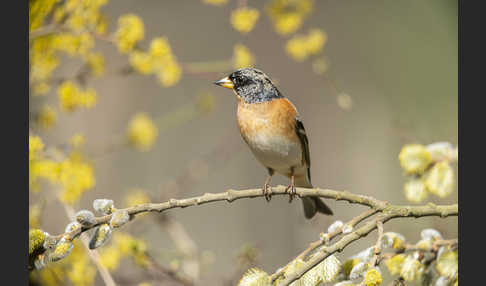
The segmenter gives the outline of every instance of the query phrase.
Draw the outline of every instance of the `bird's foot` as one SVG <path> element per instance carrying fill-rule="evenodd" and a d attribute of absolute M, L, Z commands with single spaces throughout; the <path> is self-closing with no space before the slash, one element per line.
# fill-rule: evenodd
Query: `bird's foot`
<path fill-rule="evenodd" d="M 263 187 L 263 193 L 265 198 L 267 202 L 270 202 L 272 194 L 271 188 L 269 184 L 267 183 L 265 183 Z"/>
<path fill-rule="evenodd" d="M 292 182 L 288 187 L 287 185 L 286 191 L 289 195 L 289 203 L 291 203 L 294 198 L 296 194 L 296 189 L 294 184 Z"/>

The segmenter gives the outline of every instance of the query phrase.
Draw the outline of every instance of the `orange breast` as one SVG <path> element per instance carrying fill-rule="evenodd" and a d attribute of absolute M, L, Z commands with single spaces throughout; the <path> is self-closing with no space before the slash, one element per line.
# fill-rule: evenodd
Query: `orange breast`
<path fill-rule="evenodd" d="M 295 119 L 298 114 L 292 103 L 287 98 L 282 98 L 266 102 L 249 104 L 239 100 L 237 117 L 238 121 L 238 126 L 243 137 L 247 143 L 256 136 L 264 134 L 268 136 L 281 136 L 287 138 L 292 141 L 298 142 L 298 138 L 295 132 Z"/>

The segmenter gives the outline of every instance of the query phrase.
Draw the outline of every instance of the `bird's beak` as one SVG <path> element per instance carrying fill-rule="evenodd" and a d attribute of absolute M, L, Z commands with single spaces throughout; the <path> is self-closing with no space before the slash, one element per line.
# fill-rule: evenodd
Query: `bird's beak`
<path fill-rule="evenodd" d="M 233 83 L 229 78 L 230 77 L 226 77 L 218 81 L 214 82 L 214 84 L 227 88 L 232 89 L 234 88 L 234 84 Z"/>

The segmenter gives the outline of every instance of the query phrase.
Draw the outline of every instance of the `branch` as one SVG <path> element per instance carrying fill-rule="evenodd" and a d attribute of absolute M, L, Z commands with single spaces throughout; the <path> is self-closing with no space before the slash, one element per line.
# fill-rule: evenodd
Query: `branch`
<path fill-rule="evenodd" d="M 288 285 L 292 282 L 298 279 L 309 270 L 323 260 L 332 254 L 338 251 L 342 251 L 347 245 L 360 238 L 365 236 L 376 228 L 378 219 L 384 223 L 391 219 L 401 217 L 412 217 L 435 216 L 446 217 L 458 214 L 458 204 L 440 206 L 430 203 L 423 206 L 408 206 L 392 205 L 387 202 L 376 199 L 368 196 L 355 194 L 345 191 L 337 191 L 333 190 L 316 188 L 312 189 L 302 188 L 296 188 L 296 194 L 300 197 L 319 197 L 337 200 L 338 201 L 346 201 L 353 204 L 361 204 L 369 207 L 372 209 L 363 213 L 349 222 L 348 225 L 352 227 L 374 214 L 379 213 L 376 219 L 368 222 L 361 227 L 347 234 L 334 244 L 325 248 L 323 252 L 315 256 L 308 262 L 306 266 L 286 278 L 278 285 Z M 149 212 L 160 212 L 175 208 L 182 208 L 220 201 L 232 202 L 239 199 L 248 198 L 255 198 L 264 196 L 262 189 L 235 190 L 231 189 L 221 193 L 205 193 L 204 195 L 180 200 L 172 199 L 166 202 L 160 203 L 150 203 L 138 205 L 124 209 L 129 215 L 132 220 L 137 214 Z M 71 240 L 77 237 L 82 233 L 102 224 L 106 224 L 110 222 L 112 214 L 94 218 L 95 223 L 88 227 L 77 228 L 77 229 L 53 237 L 58 241 L 62 238 Z M 333 233 L 328 235 L 328 239 L 312 243 L 299 257 L 304 256 L 312 250 L 329 241 L 342 232 L 342 227 Z M 272 188 L 272 195 L 287 195 L 285 186 L 280 185 Z M 272 282 L 284 272 L 280 271 L 272 275 Z"/>
<path fill-rule="evenodd" d="M 174 208 L 182 208 L 200 205 L 220 201 L 232 202 L 239 199 L 262 197 L 264 196 L 262 189 L 235 190 L 231 189 L 221 193 L 205 193 L 204 195 L 180 200 L 171 199 L 167 202 L 159 203 L 150 203 L 138 205 L 123 209 L 128 212 L 131 218 L 140 213 L 153 212 L 162 212 Z M 333 199 L 339 201 L 343 200 L 353 204 L 361 204 L 372 208 L 376 211 L 381 211 L 390 206 L 387 202 L 378 200 L 368 196 L 355 194 L 345 191 L 337 191 L 333 190 L 316 188 L 312 189 L 302 188 L 296 188 L 296 194 L 300 197 L 320 197 Z M 85 227 L 69 232 L 58 235 L 55 239 L 59 240 L 63 237 L 74 238 L 80 234 L 97 226 L 110 222 L 112 214 L 95 218 L 95 223 L 89 227 Z M 280 185 L 272 188 L 272 195 L 287 195 L 286 186 Z M 400 207 L 396 205 L 402 212 L 411 207 L 406 206 Z"/>
<path fill-rule="evenodd" d="M 329 256 L 337 252 L 341 252 L 346 246 L 359 239 L 366 236 L 372 231 L 377 228 L 379 224 L 383 224 L 392 219 L 403 217 L 413 217 L 436 216 L 445 217 L 458 215 L 458 205 L 456 204 L 438 206 L 434 204 L 429 204 L 424 206 L 404 206 L 390 205 L 381 211 L 381 214 L 354 231 L 342 237 L 339 241 L 332 245 L 324 248 L 321 253 L 316 254 L 313 258 L 308 261 L 304 267 L 286 277 L 277 285 L 282 286 L 289 285 L 296 280 L 300 278 L 308 271 L 325 259 Z M 275 275 L 272 275 L 273 279 L 279 278 Z"/>
<path fill-rule="evenodd" d="M 346 226 L 353 228 L 362 221 L 371 216 L 375 214 L 377 211 L 373 209 L 368 210 L 357 216 L 333 232 L 332 233 L 324 234 L 324 238 L 314 242 L 310 244 L 308 248 L 298 255 L 295 259 L 291 261 L 285 266 L 281 268 L 276 272 L 270 276 L 271 281 L 274 281 L 283 274 L 285 269 L 294 261 L 299 259 L 303 259 L 311 252 L 320 246 L 329 243 L 332 239 L 336 237 L 342 233 L 342 229 Z"/>
<path fill-rule="evenodd" d="M 381 220 L 377 220 L 377 224 L 378 234 L 377 240 L 374 249 L 374 255 L 371 264 L 372 266 L 376 266 L 378 264 L 378 260 L 381 252 L 382 241 L 383 235 L 383 223 Z"/>

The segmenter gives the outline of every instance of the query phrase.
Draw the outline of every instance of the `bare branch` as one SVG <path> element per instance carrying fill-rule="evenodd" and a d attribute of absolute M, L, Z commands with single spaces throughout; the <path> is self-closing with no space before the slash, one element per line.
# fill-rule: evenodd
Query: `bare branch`
<path fill-rule="evenodd" d="M 180 200 L 175 199 L 171 199 L 167 202 L 159 203 L 150 203 L 138 205 L 124 209 L 132 218 L 138 214 L 148 212 L 162 212 L 169 209 L 176 208 L 182 208 L 220 201 L 232 202 L 239 199 L 262 197 L 264 196 L 262 189 L 236 190 L 231 189 L 221 193 L 205 193 L 204 195 Z M 368 196 L 355 194 L 345 191 L 337 191 L 333 190 L 316 188 L 312 189 L 302 188 L 296 188 L 296 194 L 300 197 L 313 196 L 334 199 L 338 201 L 343 200 L 350 203 L 368 206 L 377 211 L 382 211 L 391 206 L 387 202 L 378 200 Z M 66 233 L 61 234 L 56 237 L 59 241 L 63 237 L 74 238 L 83 232 L 105 223 L 109 223 L 112 216 L 111 214 L 95 218 L 95 222 L 92 226 L 79 229 Z M 272 195 L 287 195 L 286 186 L 280 185 L 272 188 Z M 394 206 L 397 210 L 393 212 L 409 212 L 408 208 L 416 208 L 418 207 L 400 206 Z"/>
<path fill-rule="evenodd" d="M 378 264 L 378 260 L 381 252 L 381 248 L 383 235 L 383 223 L 381 220 L 377 220 L 376 224 L 377 224 L 378 235 L 376 245 L 375 243 L 374 251 L 374 255 L 371 263 L 374 267 L 375 266 Z"/>

